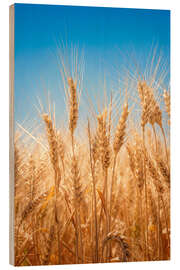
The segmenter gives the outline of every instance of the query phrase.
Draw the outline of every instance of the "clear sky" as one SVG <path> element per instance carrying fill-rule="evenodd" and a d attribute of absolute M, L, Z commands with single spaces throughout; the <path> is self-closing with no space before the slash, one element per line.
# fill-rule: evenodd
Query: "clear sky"
<path fill-rule="evenodd" d="M 128 57 L 121 57 L 122 51 L 125 55 L 132 47 L 137 53 L 137 59 L 140 52 L 146 57 L 149 53 L 149 49 L 153 43 L 157 44 L 169 62 L 170 40 L 170 12 L 166 10 L 147 10 L 111 8 L 81 7 L 20 4 L 15 4 L 15 120 L 22 124 L 24 120 L 37 118 L 37 112 L 33 104 L 37 104 L 37 95 L 43 100 L 44 89 L 50 90 L 52 99 L 56 101 L 56 111 L 60 116 L 64 111 L 64 99 L 57 58 L 56 56 L 61 49 L 58 44 L 65 44 L 67 51 L 72 47 L 76 47 L 80 53 L 83 52 L 85 61 L 84 76 L 84 80 L 85 88 L 89 91 L 93 88 L 97 87 L 94 91 L 103 91 L 98 81 L 100 73 L 103 79 L 104 71 L 114 80 L 115 74 Z"/>

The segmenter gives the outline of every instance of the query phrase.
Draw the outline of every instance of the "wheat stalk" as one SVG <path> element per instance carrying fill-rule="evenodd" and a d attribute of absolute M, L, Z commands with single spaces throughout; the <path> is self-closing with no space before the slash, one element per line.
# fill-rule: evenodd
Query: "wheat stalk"
<path fill-rule="evenodd" d="M 96 192 L 95 175 L 95 171 L 94 173 L 95 168 L 95 164 L 97 159 L 96 156 L 97 150 L 96 152 L 95 144 L 93 150 L 93 155 L 92 152 L 91 137 L 91 133 L 89 119 L 88 121 L 88 134 L 89 144 L 90 162 L 92 178 L 93 191 L 94 207 L 94 217 L 95 235 L 95 244 L 96 242 L 95 251 L 95 262 L 97 263 L 99 261 L 98 254 L 98 230 L 97 213 L 97 205 Z"/>
<path fill-rule="evenodd" d="M 46 114 L 42 115 L 42 116 L 46 126 L 47 137 L 49 145 L 50 155 L 52 165 L 54 169 L 55 179 L 55 202 L 54 207 L 55 221 L 57 225 L 58 229 L 57 235 L 58 237 L 58 241 L 59 263 L 61 263 L 61 255 L 60 236 L 60 221 L 58 215 L 57 197 L 59 192 L 59 187 L 61 179 L 61 173 L 59 168 L 59 164 L 58 147 L 56 135 L 56 131 L 54 130 L 52 121 L 48 115 Z"/>
<path fill-rule="evenodd" d="M 109 221 L 109 232 L 111 229 L 111 221 L 112 203 L 112 196 L 114 188 L 114 182 L 115 170 L 116 166 L 117 156 L 124 142 L 125 138 L 125 136 L 126 124 L 129 112 L 128 109 L 128 103 L 125 103 L 123 107 L 123 110 L 117 126 L 116 129 L 114 137 L 113 145 L 114 153 L 114 160 L 112 174 L 112 178 L 110 190 L 110 210 L 109 216 L 110 220 Z"/>
<path fill-rule="evenodd" d="M 104 184 L 103 193 L 105 200 L 106 222 L 106 234 L 108 234 L 109 226 L 109 220 L 108 201 L 108 169 L 110 165 L 110 149 L 109 140 L 107 132 L 107 122 L 106 124 L 107 116 L 107 110 L 105 109 L 103 113 L 97 116 L 98 124 L 97 130 L 96 135 L 97 133 L 97 139 L 99 155 L 101 160 L 103 170 L 104 178 Z M 109 251 L 109 245 L 106 251 L 106 255 Z M 101 219 L 101 214 L 100 217 Z"/>

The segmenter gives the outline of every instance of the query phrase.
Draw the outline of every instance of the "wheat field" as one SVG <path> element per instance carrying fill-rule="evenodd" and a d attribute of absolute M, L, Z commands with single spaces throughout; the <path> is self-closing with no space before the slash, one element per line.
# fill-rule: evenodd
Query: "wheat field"
<path fill-rule="evenodd" d="M 130 97 L 132 90 L 123 89 L 121 94 L 122 106 L 116 104 L 113 93 L 98 111 L 84 120 L 83 124 L 79 122 L 81 101 L 78 81 L 80 77 L 64 73 L 64 82 L 66 89 L 67 115 L 68 119 L 66 128 L 57 128 L 54 109 L 42 110 L 39 115 L 42 126 L 41 133 L 36 137 L 21 128 L 16 131 L 14 142 L 14 165 L 15 181 L 14 200 L 15 222 L 14 226 L 15 242 L 15 266 L 32 265 L 75 264 L 115 262 L 170 260 L 170 148 L 169 144 L 170 114 L 170 94 L 169 89 L 163 89 L 163 85 L 161 78 L 154 80 L 154 74 L 150 81 L 141 76 L 136 79 L 133 90 L 133 94 L 137 99 L 133 101 L 139 109 L 139 117 Z M 33 142 L 30 146 L 21 139 L 22 133 Z M 163 90 L 157 96 L 157 88 Z M 81 125 L 81 137 L 77 128 Z"/>

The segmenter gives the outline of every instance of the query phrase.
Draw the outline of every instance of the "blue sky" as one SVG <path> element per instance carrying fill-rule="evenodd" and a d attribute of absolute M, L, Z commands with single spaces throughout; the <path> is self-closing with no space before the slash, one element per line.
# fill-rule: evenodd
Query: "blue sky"
<path fill-rule="evenodd" d="M 158 44 L 158 48 L 157 53 L 162 52 L 166 57 L 169 63 L 170 39 L 170 12 L 166 10 L 147 10 L 111 8 L 103 8 L 60 6 L 21 4 L 15 4 L 15 121 L 22 123 L 28 119 L 37 119 L 37 112 L 33 104 L 37 104 L 37 95 L 43 100 L 46 90 L 50 90 L 52 99 L 56 102 L 56 114 L 61 116 L 64 112 L 64 97 L 62 83 L 58 66 L 57 54 L 61 51 L 61 44 L 64 43 L 68 53 L 68 49 L 76 47 L 80 53 L 83 52 L 85 61 L 84 74 L 84 87 L 90 94 L 92 88 L 95 92 L 99 91 L 99 95 L 103 94 L 102 81 L 104 76 L 110 77 L 113 81 L 116 76 L 116 72 L 127 60 L 132 48 L 137 52 L 137 60 L 142 54 L 144 58 L 139 60 L 145 63 L 146 57 L 152 44 Z M 108 80 L 107 87 L 107 92 L 112 81 Z M 127 56 L 122 58 L 122 52 Z"/>

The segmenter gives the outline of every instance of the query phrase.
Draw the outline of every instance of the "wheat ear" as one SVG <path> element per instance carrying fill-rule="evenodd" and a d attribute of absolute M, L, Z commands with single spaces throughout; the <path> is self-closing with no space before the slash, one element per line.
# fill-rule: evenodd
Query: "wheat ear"
<path fill-rule="evenodd" d="M 106 223 L 106 234 L 108 234 L 109 226 L 109 220 L 108 201 L 108 169 L 110 165 L 110 149 L 109 140 L 107 132 L 107 122 L 106 124 L 107 116 L 107 111 L 105 108 L 104 112 L 97 117 L 98 122 L 97 133 L 97 138 L 99 153 L 102 165 L 104 177 L 104 185 L 103 194 L 105 199 Z M 109 251 L 109 244 L 108 247 L 106 251 L 106 255 Z"/>
<path fill-rule="evenodd" d="M 58 229 L 57 231 L 58 243 L 59 263 L 60 265 L 61 263 L 61 252 L 60 233 L 60 221 L 58 215 L 57 197 L 59 192 L 59 187 L 61 179 L 61 173 L 59 167 L 59 162 L 58 147 L 56 135 L 56 131 L 54 129 L 52 121 L 48 115 L 46 114 L 42 115 L 42 116 L 46 126 L 47 140 L 48 138 L 50 156 L 52 165 L 54 169 L 55 179 L 55 202 L 54 207 L 55 221 L 57 225 Z"/>
<path fill-rule="evenodd" d="M 170 118 L 170 110 L 171 112 L 170 107 L 170 97 L 169 93 L 165 90 L 164 89 L 164 94 L 163 94 L 165 106 L 166 107 L 166 111 L 169 117 Z M 169 118 L 168 124 L 169 123 L 170 126 L 170 120 Z"/>
<path fill-rule="evenodd" d="M 128 103 L 125 103 L 123 107 L 123 110 L 117 126 L 116 128 L 113 145 L 114 153 L 114 160 L 113 165 L 112 178 L 110 190 L 110 210 L 109 216 L 110 214 L 109 227 L 109 232 L 111 229 L 111 221 L 112 203 L 112 197 L 114 186 L 114 181 L 115 171 L 117 156 L 124 142 L 125 136 L 126 125 L 129 112 L 128 109 Z"/>
<path fill-rule="evenodd" d="M 80 193 L 79 191 L 80 189 L 80 179 L 78 166 L 76 157 L 75 156 L 74 136 L 74 132 L 77 126 L 78 116 L 78 112 L 79 108 L 77 94 L 77 89 L 76 85 L 71 77 L 70 77 L 68 78 L 67 78 L 69 89 L 69 96 L 68 94 L 69 100 L 69 130 L 71 135 L 72 151 L 73 154 L 72 159 L 72 172 L 74 196 L 75 217 L 75 221 L 76 249 L 76 263 L 79 263 L 79 237 L 80 235 L 81 249 L 81 253 L 82 263 L 83 261 L 83 252 L 82 235 L 80 221 L 79 212 L 78 212 L 80 208 L 80 198 L 78 198 Z"/>
<path fill-rule="evenodd" d="M 154 164 L 154 163 L 151 158 L 148 154 L 147 150 L 145 148 L 144 150 L 144 154 L 147 168 L 148 168 L 151 177 L 154 181 L 154 185 L 155 185 L 158 197 L 158 201 L 159 217 L 159 224 L 160 222 L 160 200 L 161 200 L 163 208 L 164 217 L 166 225 L 166 229 L 168 233 L 168 225 L 166 211 L 165 205 L 162 193 L 163 193 L 163 187 L 160 178 L 159 174 Z M 170 244 L 169 234 L 168 237 L 168 243 Z M 161 224 L 157 225 L 160 226 L 160 225 Z"/>
<path fill-rule="evenodd" d="M 114 241 L 118 242 L 122 251 L 123 255 L 123 262 L 127 262 L 129 257 L 130 257 L 130 254 L 128 249 L 129 247 L 126 241 L 126 238 L 119 233 L 121 232 L 115 231 L 113 232 L 108 233 L 108 234 L 104 239 L 102 243 L 102 258 L 103 256 L 105 244 L 106 246 L 109 241 Z"/>
<path fill-rule="evenodd" d="M 66 80 L 68 81 L 69 91 L 69 127 L 71 134 L 73 134 L 75 129 L 77 125 L 78 115 L 78 107 L 77 90 L 76 85 L 71 77 Z"/>

